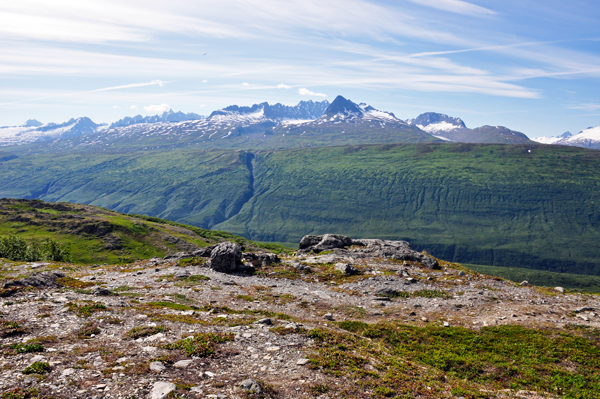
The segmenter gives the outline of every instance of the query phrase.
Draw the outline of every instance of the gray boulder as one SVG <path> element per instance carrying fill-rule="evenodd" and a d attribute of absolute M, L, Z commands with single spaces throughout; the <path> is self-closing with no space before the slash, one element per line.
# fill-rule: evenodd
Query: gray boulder
<path fill-rule="evenodd" d="M 110 290 L 106 289 L 108 288 L 100 287 L 96 287 L 92 289 L 92 294 L 98 296 L 110 296 L 111 294 Z"/>
<path fill-rule="evenodd" d="M 299 246 L 299 253 L 308 253 L 312 252 L 317 253 L 330 250 L 347 247 L 352 245 L 352 239 L 346 236 L 333 234 L 327 234 L 320 236 L 308 235 L 303 237 Z"/>
<path fill-rule="evenodd" d="M 208 263 L 212 269 L 218 272 L 228 273 L 235 272 L 238 267 L 241 263 L 242 257 L 242 250 L 240 244 L 229 242 L 224 242 L 215 246 L 211 253 L 210 259 Z"/>
<path fill-rule="evenodd" d="M 264 253 L 260 252 L 256 253 L 248 252 L 250 253 L 243 253 L 243 259 L 248 263 L 255 267 L 259 267 L 266 266 L 276 263 L 280 263 L 280 259 L 276 254 L 270 253 Z"/>
<path fill-rule="evenodd" d="M 55 281 L 60 278 L 65 277 L 65 274 L 61 272 L 43 272 L 41 273 L 37 273 L 31 276 L 24 279 L 19 280 L 15 280 L 9 281 L 4 284 L 3 288 L 7 288 L 21 286 L 25 287 L 48 288 L 54 288 L 61 287 L 61 284 Z"/>
<path fill-rule="evenodd" d="M 217 246 L 215 245 L 206 247 L 196 250 L 191 253 L 194 257 L 205 257 L 207 258 L 211 256 L 212 250 Z"/>
<path fill-rule="evenodd" d="M 260 394 L 263 392 L 262 388 L 258 382 L 252 379 L 247 379 L 243 381 L 242 381 L 240 385 L 240 388 L 245 391 L 252 393 Z"/>
<path fill-rule="evenodd" d="M 360 271 L 349 263 L 336 263 L 334 266 L 336 271 L 337 270 L 348 276 L 360 274 Z"/>
<path fill-rule="evenodd" d="M 182 279 L 186 278 L 190 276 L 190 272 L 186 269 L 180 269 L 182 270 L 177 270 L 174 274 L 174 278 L 178 279 Z"/>

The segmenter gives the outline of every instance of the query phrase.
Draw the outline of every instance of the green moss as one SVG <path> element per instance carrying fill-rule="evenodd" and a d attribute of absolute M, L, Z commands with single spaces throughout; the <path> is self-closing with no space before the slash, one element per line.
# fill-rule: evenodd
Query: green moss
<path fill-rule="evenodd" d="M 26 368 L 23 372 L 23 374 L 43 374 L 48 373 L 51 369 L 49 363 L 45 362 L 34 362 Z"/>
<path fill-rule="evenodd" d="M 42 352 L 46 351 L 42 344 L 34 343 L 28 343 L 22 344 L 18 343 L 8 346 L 12 349 L 17 353 L 25 353 Z"/>
<path fill-rule="evenodd" d="M 127 331 L 126 336 L 130 338 L 135 339 L 145 337 L 156 334 L 160 332 L 165 331 L 165 328 L 161 326 L 149 327 L 151 326 L 139 326 Z"/>
<path fill-rule="evenodd" d="M 104 311 L 109 309 L 106 306 L 100 303 L 82 304 L 72 303 L 68 303 L 67 306 L 70 311 L 76 313 L 80 317 L 86 317 L 84 318 L 90 317 L 94 313 Z"/>
<path fill-rule="evenodd" d="M 223 342 L 233 341 L 234 335 L 230 333 L 229 334 L 215 333 L 199 333 L 192 336 L 164 346 L 165 349 L 180 350 L 188 356 L 207 357 L 215 354 L 216 344 L 225 343 Z"/>
<path fill-rule="evenodd" d="M 158 302 L 152 302 L 148 303 L 149 306 L 157 308 L 167 308 L 180 311 L 193 310 L 191 306 L 180 304 L 172 302 L 160 301 L 156 301 Z"/>

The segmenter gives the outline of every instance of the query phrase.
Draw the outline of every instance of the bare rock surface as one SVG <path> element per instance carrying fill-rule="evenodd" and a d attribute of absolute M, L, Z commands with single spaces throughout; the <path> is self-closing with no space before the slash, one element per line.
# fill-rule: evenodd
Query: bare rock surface
<path fill-rule="evenodd" d="M 316 343 L 306 332 L 316 328 L 336 328 L 338 322 L 357 320 L 368 323 L 391 320 L 414 326 L 460 326 L 476 330 L 486 326 L 513 325 L 560 330 L 573 323 L 590 328 L 600 328 L 600 299 L 596 296 L 518 284 L 480 274 L 417 252 L 403 241 L 351 240 L 333 235 L 305 238 L 302 251 L 295 254 L 261 255 L 243 254 L 245 260 L 256 259 L 256 273 L 252 275 L 235 274 L 242 259 L 241 247 L 231 243 L 219 244 L 211 250 L 210 265 L 177 266 L 179 258 L 145 260 L 123 265 L 86 266 L 51 263 L 32 270 L 29 264 L 1 261 L 4 284 L 16 289 L 3 299 L 1 323 L 12 328 L 3 330 L 0 364 L 0 393 L 36 389 L 44 397 L 67 398 L 164 398 L 171 392 L 185 398 L 227 397 L 244 398 L 253 391 L 265 398 L 293 398 L 336 397 L 337 390 L 354 382 L 323 373 L 309 362 Z M 180 342 L 208 334 L 219 334 L 227 339 L 215 345 L 213 353 L 200 355 L 173 348 L 186 346 Z M 41 276 L 49 279 L 67 275 L 76 285 L 29 285 L 12 283 L 37 280 Z M 48 371 L 42 376 L 31 377 L 22 371 L 35 361 L 48 363 Z M 44 352 L 18 353 L 9 346 L 30 342 L 43 344 Z M 520 397 L 515 392 L 508 394 L 493 393 L 488 397 Z M 421 292 L 434 292 L 444 294 L 438 297 L 415 295 Z M 331 253 L 321 254 L 322 248 L 336 246 Z M 317 392 L 323 386 L 331 387 L 328 393 Z M 373 398 L 371 393 L 365 394 L 359 398 Z M 102 290 L 110 291 L 110 295 L 98 294 Z"/>

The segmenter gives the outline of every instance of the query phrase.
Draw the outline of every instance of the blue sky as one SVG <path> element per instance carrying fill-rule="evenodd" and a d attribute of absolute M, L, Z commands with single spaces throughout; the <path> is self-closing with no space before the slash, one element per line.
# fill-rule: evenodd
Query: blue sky
<path fill-rule="evenodd" d="M 488 0 L 377 0 L 172 0 L 167 2 L 154 0 L 19 0 L 0 4 L 0 126 L 18 125 L 33 117 L 46 122 L 62 122 L 72 117 L 88 116 L 97 122 L 111 122 L 126 116 L 154 114 L 167 108 L 204 114 L 231 104 L 246 105 L 264 101 L 294 104 L 301 100 L 333 100 L 338 93 L 356 102 L 365 102 L 405 120 L 431 110 L 462 118 L 468 126 L 503 125 L 533 137 L 579 131 L 600 124 L 600 3 L 593 0 L 556 1 L 506 0 L 501 2 Z"/>

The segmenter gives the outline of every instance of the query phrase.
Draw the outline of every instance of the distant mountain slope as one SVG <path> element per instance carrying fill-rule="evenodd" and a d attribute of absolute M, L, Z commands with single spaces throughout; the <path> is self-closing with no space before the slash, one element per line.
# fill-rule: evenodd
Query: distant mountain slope
<path fill-rule="evenodd" d="M 531 140 L 542 144 L 554 144 L 559 141 L 570 137 L 573 136 L 571 132 L 566 132 L 558 136 L 543 136 L 539 137 L 531 138 Z"/>
<path fill-rule="evenodd" d="M 472 129 L 456 129 L 444 132 L 438 133 L 453 142 L 470 143 L 508 144 L 520 144 L 533 143 L 525 134 L 515 131 L 514 131 L 502 126 L 483 126 Z"/>
<path fill-rule="evenodd" d="M 29 120 L 26 125 L 14 127 L 0 127 L 0 146 L 20 145 L 42 141 L 76 137 L 93 134 L 97 132 L 102 125 L 96 124 L 86 116 L 81 118 L 73 119 L 61 124 L 50 123 L 45 125 L 41 125 L 36 121 Z"/>
<path fill-rule="evenodd" d="M 91 153 L 78 150 L 60 153 L 20 153 L 18 157 L 0 162 L 0 197 L 40 198 L 45 200 L 87 203 L 124 212 L 150 215 L 207 228 L 223 230 L 261 241 L 297 242 L 303 234 L 333 232 L 359 237 L 404 238 L 442 258 L 466 263 L 539 268 L 552 271 L 600 274 L 600 211 L 597 205 L 600 201 L 600 152 L 578 148 L 534 144 L 506 145 L 432 143 L 341 146 L 252 151 L 222 150 L 189 150 L 110 152 Z"/>
<path fill-rule="evenodd" d="M 169 112 L 165 112 L 161 115 L 158 115 L 142 117 L 140 114 L 134 117 L 126 117 L 116 122 L 112 123 L 109 127 L 109 129 L 112 129 L 120 127 L 125 127 L 136 124 L 144 124 L 162 122 L 179 122 L 191 120 L 200 120 L 205 117 L 195 113 L 189 113 L 175 112 L 172 110 L 167 111 Z"/>
<path fill-rule="evenodd" d="M 438 113 L 429 112 L 420 115 L 416 118 L 407 120 L 408 125 L 415 126 L 439 139 L 446 141 L 466 143 L 514 144 L 519 144 L 530 143 L 531 141 L 525 134 L 511 130 L 502 126 L 484 126 L 472 129 L 467 128 L 465 124 L 461 119 Z"/>

